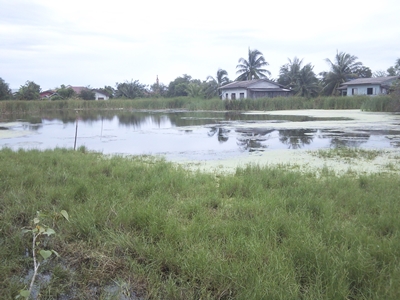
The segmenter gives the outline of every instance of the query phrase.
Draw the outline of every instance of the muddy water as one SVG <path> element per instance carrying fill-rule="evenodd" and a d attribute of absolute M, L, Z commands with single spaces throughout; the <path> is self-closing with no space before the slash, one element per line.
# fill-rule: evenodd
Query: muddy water
<path fill-rule="evenodd" d="M 76 147 L 83 146 L 89 149 L 107 154 L 141 155 L 143 154 L 162 155 L 171 160 L 220 160 L 232 157 L 242 157 L 252 153 L 288 150 L 310 150 L 334 148 L 343 146 L 367 149 L 395 149 L 400 147 L 400 116 L 391 114 L 367 113 L 352 110 L 340 111 L 312 111 L 250 112 L 244 113 L 171 111 L 93 112 L 62 113 L 50 116 L 19 116 L 3 119 L 0 125 L 0 147 L 8 147 L 14 149 L 46 149 L 58 147 L 73 148 L 75 141 L 75 133 L 77 129 Z"/>

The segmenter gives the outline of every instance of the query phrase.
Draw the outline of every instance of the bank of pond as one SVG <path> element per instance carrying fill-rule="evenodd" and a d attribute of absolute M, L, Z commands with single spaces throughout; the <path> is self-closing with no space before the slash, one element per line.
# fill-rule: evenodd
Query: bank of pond
<path fill-rule="evenodd" d="M 193 98 L 189 97 L 165 98 L 116 99 L 104 100 L 96 101 L 71 99 L 61 100 L 19 101 L 21 100 L 0 101 L 0 114 L 34 112 L 47 110 L 106 109 L 146 109 L 150 110 L 159 109 L 212 110 L 282 110 L 305 109 L 358 109 L 372 111 L 377 111 L 390 112 L 399 110 L 400 99 L 390 95 L 372 97 L 368 96 L 336 97 L 320 97 L 307 99 L 302 97 L 287 97 L 254 99 L 248 99 L 224 101 L 216 98 L 212 99 Z"/>
<path fill-rule="evenodd" d="M 400 177 L 394 174 L 346 175 L 336 176 L 328 171 L 319 174 L 299 172 L 273 167 L 246 166 L 226 175 L 191 171 L 164 160 L 146 156 L 104 156 L 81 147 L 77 151 L 58 149 L 42 151 L 32 150 L 13 151 L 7 148 L 0 150 L 0 258 L 0 288 L 3 299 L 12 299 L 29 286 L 33 267 L 32 236 L 22 232 L 22 228 L 34 228 L 38 211 L 47 215 L 43 220 L 44 224 L 54 229 L 55 234 L 41 239 L 36 251 L 54 249 L 60 257 L 53 255 L 40 265 L 32 296 L 42 299 L 399 299 L 400 295 L 400 217 Z M 69 212 L 69 222 L 60 217 L 59 211 Z"/>

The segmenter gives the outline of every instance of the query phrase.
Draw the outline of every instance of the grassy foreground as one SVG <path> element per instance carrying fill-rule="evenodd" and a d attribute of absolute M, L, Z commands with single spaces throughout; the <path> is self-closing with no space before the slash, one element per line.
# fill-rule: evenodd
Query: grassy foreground
<path fill-rule="evenodd" d="M 52 226 L 58 234 L 42 241 L 44 245 L 57 251 L 61 257 L 52 259 L 41 267 L 36 289 L 42 299 L 139 299 L 207 299 L 400 299 L 400 179 L 398 175 L 333 176 L 328 173 L 317 179 L 315 175 L 254 166 L 238 169 L 234 175 L 220 175 L 193 173 L 161 160 L 146 158 L 105 157 L 95 153 L 87 153 L 83 148 L 78 151 L 59 149 L 44 152 L 0 150 L 0 288 L 2 299 L 13 299 L 26 284 L 26 278 L 32 265 L 30 238 L 21 233 L 21 228 L 27 226 L 37 212 L 68 210 L 70 222 L 56 221 Z"/>

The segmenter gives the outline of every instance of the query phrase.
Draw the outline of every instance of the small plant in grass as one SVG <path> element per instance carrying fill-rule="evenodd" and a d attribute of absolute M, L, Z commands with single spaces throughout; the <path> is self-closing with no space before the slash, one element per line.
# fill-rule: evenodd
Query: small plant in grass
<path fill-rule="evenodd" d="M 335 158 L 350 159 L 361 159 L 372 160 L 376 158 L 378 156 L 382 154 L 382 151 L 378 150 L 367 150 L 354 148 L 340 147 L 338 148 L 326 150 L 321 150 L 315 151 L 310 153 L 317 156 L 317 157 L 331 159 Z"/>
<path fill-rule="evenodd" d="M 16 299 L 23 297 L 22 298 L 28 299 L 31 295 L 35 279 L 38 273 L 38 270 L 42 262 L 49 258 L 54 254 L 58 257 L 59 255 L 55 250 L 51 249 L 50 250 L 42 249 L 40 248 L 41 243 L 40 239 L 44 236 L 50 236 L 56 233 L 54 230 L 42 222 L 43 218 L 48 216 L 38 211 L 36 217 L 32 221 L 32 226 L 27 228 L 25 226 L 22 231 L 24 233 L 32 233 L 32 246 L 33 270 L 33 274 L 30 285 L 28 290 L 20 290 L 20 294 L 16 296 Z M 61 210 L 60 213 L 53 213 L 53 221 L 63 216 L 69 222 L 69 215 L 65 210 Z M 41 257 L 37 258 L 37 253 L 39 253 Z"/>

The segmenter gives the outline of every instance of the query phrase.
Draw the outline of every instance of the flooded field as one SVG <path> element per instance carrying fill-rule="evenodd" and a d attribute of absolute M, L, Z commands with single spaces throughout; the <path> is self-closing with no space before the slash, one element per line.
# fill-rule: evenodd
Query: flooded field
<path fill-rule="evenodd" d="M 248 112 L 244 113 L 171 111 L 137 111 L 89 112 L 79 111 L 75 114 L 69 113 L 49 116 L 9 117 L 0 123 L 0 147 L 8 147 L 14 149 L 49 149 L 57 147 L 74 148 L 76 132 L 76 147 L 84 146 L 88 149 L 106 154 L 137 155 L 160 155 L 171 161 L 196 162 L 214 165 L 233 160 L 237 163 L 267 161 L 273 157 L 275 162 L 285 163 L 304 160 L 304 154 L 314 150 L 346 147 L 397 152 L 400 147 L 400 115 L 384 113 L 361 112 L 357 110 L 305 110 L 299 111 Z"/>

